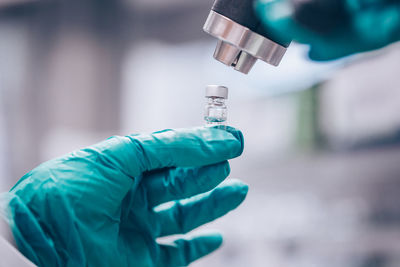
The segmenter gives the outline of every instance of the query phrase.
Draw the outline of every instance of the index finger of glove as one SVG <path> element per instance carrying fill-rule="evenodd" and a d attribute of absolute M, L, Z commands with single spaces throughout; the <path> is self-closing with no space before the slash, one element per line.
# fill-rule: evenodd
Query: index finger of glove
<path fill-rule="evenodd" d="M 216 128 L 204 127 L 190 129 L 166 130 L 149 134 L 125 136 L 126 137 L 115 137 L 108 140 L 105 151 L 103 150 L 111 161 L 129 176 L 137 176 L 146 171 L 169 167 L 194 167 L 208 165 L 224 161 L 239 156 L 243 151 L 243 136 L 241 132 L 233 128 L 229 127 L 225 130 Z"/>

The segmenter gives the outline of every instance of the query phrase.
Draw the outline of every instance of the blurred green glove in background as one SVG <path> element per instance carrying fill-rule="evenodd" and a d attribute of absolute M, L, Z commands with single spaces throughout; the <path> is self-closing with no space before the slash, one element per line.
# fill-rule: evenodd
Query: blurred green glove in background
<path fill-rule="evenodd" d="M 241 132 L 231 128 L 224 130 L 213 128 L 193 128 L 195 129 L 167 130 L 147 135 L 134 135 L 122 137 L 113 137 L 98 144 L 44 163 L 24 176 L 10 191 L 1 196 L 3 203 L 8 203 L 8 220 L 19 250 L 29 259 L 40 266 L 183 266 L 217 249 L 222 244 L 222 237 L 218 234 L 208 234 L 179 239 L 167 244 L 158 244 L 156 238 L 165 236 L 186 233 L 225 214 L 239 205 L 244 199 L 248 190 L 248 186 L 237 180 L 229 180 L 220 184 L 228 175 L 230 170 L 227 160 L 239 156 L 243 150 L 243 138 Z M 160 205 L 167 202 L 171 205 Z"/>
<path fill-rule="evenodd" d="M 330 60 L 356 53 L 377 49 L 400 40 L 400 0 L 257 0 L 255 4 L 256 12 L 266 29 L 278 40 L 292 40 L 310 45 L 309 57 L 314 60 Z"/>

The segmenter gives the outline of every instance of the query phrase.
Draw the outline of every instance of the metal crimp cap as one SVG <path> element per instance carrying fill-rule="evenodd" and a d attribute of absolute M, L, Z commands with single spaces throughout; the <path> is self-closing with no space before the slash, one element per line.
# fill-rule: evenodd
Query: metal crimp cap
<path fill-rule="evenodd" d="M 218 43 L 214 53 L 214 58 L 226 65 L 234 67 L 234 69 L 247 75 L 258 59 L 262 60 L 274 66 L 278 66 L 282 59 L 287 49 L 287 48 L 255 32 L 216 12 L 211 10 L 203 28 L 204 31 L 218 39 Z"/>
<path fill-rule="evenodd" d="M 228 88 L 224 86 L 214 85 L 208 85 L 206 88 L 205 97 L 216 97 L 226 99 L 228 98 Z"/>

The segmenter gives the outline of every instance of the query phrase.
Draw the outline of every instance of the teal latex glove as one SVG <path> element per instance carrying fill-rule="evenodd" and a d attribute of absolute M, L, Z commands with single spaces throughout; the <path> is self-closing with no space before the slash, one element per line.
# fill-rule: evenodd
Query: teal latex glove
<path fill-rule="evenodd" d="M 264 26 L 278 40 L 291 40 L 310 45 L 309 57 L 314 60 L 329 60 L 338 58 L 355 53 L 378 49 L 396 41 L 400 40 L 400 0 L 271 0 L 257 0 L 255 5 L 256 11 Z M 334 6 L 341 10 L 342 15 L 336 18 L 329 16 L 329 8 L 325 11 L 326 15 L 318 10 L 322 5 L 329 6 Z M 322 28 L 326 25 L 326 30 L 318 30 L 318 28 Z M 319 25 L 315 20 L 320 21 Z"/>
<path fill-rule="evenodd" d="M 183 266 L 217 249 L 223 240 L 219 234 L 211 234 L 179 239 L 169 244 L 158 244 L 156 238 L 164 236 L 186 233 L 225 214 L 239 205 L 244 199 L 248 190 L 248 186 L 237 180 L 228 180 L 220 184 L 228 175 L 230 170 L 227 160 L 239 156 L 243 150 L 243 138 L 240 132 L 232 128 L 225 130 L 213 128 L 196 128 L 192 129 L 167 130 L 147 135 L 136 135 L 121 137 L 113 137 L 95 145 L 47 162 L 28 173 L 2 198 L 7 200 L 10 214 L 9 221 L 19 250 L 34 263 L 40 266 Z M 171 205 L 158 205 L 172 200 Z"/>

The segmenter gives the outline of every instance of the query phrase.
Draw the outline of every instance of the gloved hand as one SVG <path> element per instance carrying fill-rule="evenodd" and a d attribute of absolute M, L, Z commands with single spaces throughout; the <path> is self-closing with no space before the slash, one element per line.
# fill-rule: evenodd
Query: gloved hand
<path fill-rule="evenodd" d="M 271 32 L 273 37 L 286 41 L 292 39 L 298 42 L 310 45 L 309 57 L 314 60 L 330 60 L 349 55 L 354 53 L 377 49 L 400 40 L 400 0 L 271 0 L 257 0 L 255 8 L 258 15 L 267 31 Z"/>
<path fill-rule="evenodd" d="M 178 239 L 168 244 L 158 244 L 156 238 L 164 236 L 186 233 L 225 214 L 239 205 L 244 199 L 248 190 L 248 186 L 237 180 L 229 180 L 216 187 L 228 176 L 230 169 L 227 160 L 239 156 L 243 150 L 243 138 L 241 132 L 232 128 L 225 129 L 202 128 L 160 131 L 149 135 L 134 135 L 122 137 L 113 137 L 95 145 L 44 163 L 24 176 L 3 198 L 7 198 L 10 215 L 9 221 L 19 250 L 34 263 L 40 266 L 183 266 L 217 249 L 223 240 L 219 234 L 202 235 L 184 239 Z M 168 205 L 158 205 L 171 201 Z"/>

